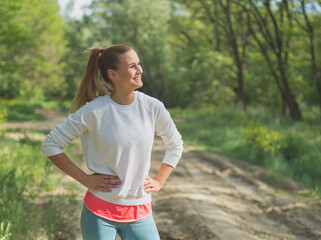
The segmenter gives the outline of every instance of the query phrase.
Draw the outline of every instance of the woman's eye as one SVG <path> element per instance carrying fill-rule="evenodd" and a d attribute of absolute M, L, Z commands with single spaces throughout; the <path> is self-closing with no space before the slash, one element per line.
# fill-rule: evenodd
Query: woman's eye
<path fill-rule="evenodd" d="M 131 68 L 135 67 L 135 65 L 133 65 L 129 68 Z M 141 65 L 141 63 L 138 63 L 138 65 Z"/>

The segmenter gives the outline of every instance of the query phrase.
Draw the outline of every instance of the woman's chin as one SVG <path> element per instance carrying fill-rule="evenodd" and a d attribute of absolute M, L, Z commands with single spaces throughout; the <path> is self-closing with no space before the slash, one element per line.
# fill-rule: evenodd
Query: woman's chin
<path fill-rule="evenodd" d="M 141 81 L 137 82 L 139 81 L 135 81 L 135 84 L 136 88 L 139 88 L 143 86 L 143 82 Z"/>

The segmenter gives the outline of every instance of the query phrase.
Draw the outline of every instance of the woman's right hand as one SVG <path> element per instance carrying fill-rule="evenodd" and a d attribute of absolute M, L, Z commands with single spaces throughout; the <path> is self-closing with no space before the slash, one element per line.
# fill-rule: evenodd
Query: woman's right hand
<path fill-rule="evenodd" d="M 118 188 L 121 183 L 122 183 L 118 176 L 112 175 L 108 175 L 95 173 L 93 174 L 87 175 L 87 176 L 82 184 L 86 187 L 90 189 L 100 191 L 107 192 L 111 192 L 112 190 L 112 188 Z"/>

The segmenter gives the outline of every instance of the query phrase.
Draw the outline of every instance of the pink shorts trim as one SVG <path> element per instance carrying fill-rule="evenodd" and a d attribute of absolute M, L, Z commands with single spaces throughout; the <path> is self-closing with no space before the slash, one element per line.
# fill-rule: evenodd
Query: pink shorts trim
<path fill-rule="evenodd" d="M 131 222 L 140 220 L 151 215 L 152 212 L 151 203 L 149 203 L 142 205 L 131 206 L 114 204 L 101 199 L 92 194 L 89 190 L 84 197 L 84 202 L 88 210 L 94 214 L 105 219 L 118 222 Z"/>

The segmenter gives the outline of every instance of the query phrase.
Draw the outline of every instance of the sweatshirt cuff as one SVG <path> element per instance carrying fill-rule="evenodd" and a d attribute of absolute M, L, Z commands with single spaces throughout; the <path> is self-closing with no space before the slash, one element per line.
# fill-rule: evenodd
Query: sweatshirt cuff
<path fill-rule="evenodd" d="M 162 163 L 165 163 L 171 166 L 175 169 L 180 159 L 181 158 L 174 155 L 165 155 L 164 159 L 163 159 Z"/>
<path fill-rule="evenodd" d="M 42 151 L 46 157 L 54 156 L 55 155 L 62 153 L 64 153 L 64 150 L 63 149 L 55 148 L 46 147 L 42 147 Z"/>

